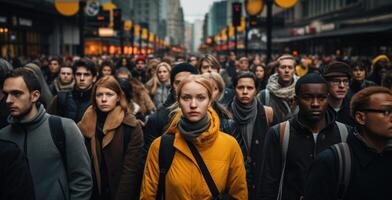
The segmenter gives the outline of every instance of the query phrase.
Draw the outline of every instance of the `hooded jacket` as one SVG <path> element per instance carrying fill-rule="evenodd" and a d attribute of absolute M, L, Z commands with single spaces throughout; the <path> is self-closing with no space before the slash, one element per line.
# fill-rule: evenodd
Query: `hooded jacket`
<path fill-rule="evenodd" d="M 79 128 L 86 139 L 86 144 L 88 151 L 91 156 L 94 173 L 94 192 L 92 198 L 94 200 L 99 199 L 104 190 L 109 194 L 111 200 L 127 200 L 138 199 L 140 188 L 141 174 L 142 168 L 140 161 L 142 157 L 143 139 L 143 134 L 140 125 L 138 124 L 134 115 L 125 113 L 119 105 L 112 111 L 107 116 L 103 126 L 103 135 L 102 143 L 97 136 L 97 114 L 91 105 L 86 111 L 82 119 L 78 124 Z M 103 175 L 101 172 L 105 170 Z M 101 188 L 107 186 L 109 188 Z"/>
<path fill-rule="evenodd" d="M 24 153 L 27 158 L 33 181 L 36 199 L 43 200 L 69 200 L 86 200 L 90 199 L 92 184 L 91 169 L 89 156 L 85 146 L 83 137 L 75 123 L 71 119 L 61 118 L 65 137 L 65 144 L 66 162 L 67 166 L 64 166 L 61 155 L 54 142 L 51 135 L 48 119 L 50 115 L 46 113 L 44 108 L 41 104 L 38 109 L 38 114 L 32 120 L 28 121 L 19 120 L 10 116 L 8 120 L 9 125 L 0 130 L 0 139 L 8 140 L 15 142 Z"/>
<path fill-rule="evenodd" d="M 208 112 L 211 120 L 210 126 L 208 130 L 197 137 L 193 143 L 199 152 L 205 163 L 219 191 L 222 192 L 226 191 L 230 195 L 236 199 L 246 200 L 248 197 L 243 159 L 241 150 L 235 139 L 231 136 L 219 131 L 219 119 L 216 113 L 210 108 Z M 177 124 L 181 116 L 179 111 L 170 124 L 167 134 L 175 134 L 174 142 L 175 154 L 171 166 L 166 175 L 166 199 L 177 200 L 185 200 L 189 199 L 208 200 L 212 198 L 210 191 L 199 168 L 197 163 L 190 150 L 186 142 L 177 128 Z M 141 199 L 155 199 L 158 186 L 159 172 L 159 164 L 158 166 L 160 138 L 159 136 L 152 144 L 147 158 L 141 190 Z"/>

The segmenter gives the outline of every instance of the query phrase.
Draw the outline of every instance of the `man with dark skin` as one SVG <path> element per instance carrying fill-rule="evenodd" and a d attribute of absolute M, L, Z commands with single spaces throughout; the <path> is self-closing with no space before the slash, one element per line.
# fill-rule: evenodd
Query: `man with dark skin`
<path fill-rule="evenodd" d="M 342 164 L 348 166 L 346 162 L 342 163 L 333 149 L 329 148 L 319 154 L 317 158 L 310 168 L 306 182 L 305 191 L 305 199 L 314 200 L 332 200 L 336 199 L 349 200 L 354 200 L 358 199 L 365 200 L 373 200 L 371 199 L 384 200 L 391 199 L 390 181 L 392 177 L 392 138 L 392 91 L 386 88 L 376 86 L 372 86 L 364 89 L 355 94 L 350 102 L 351 113 L 354 118 L 358 132 L 349 135 L 347 139 L 347 143 L 351 164 L 348 168 L 349 170 L 340 170 Z M 340 176 L 344 177 L 349 176 L 348 181 L 338 181 Z M 348 159 L 340 159 L 346 161 Z"/>
<path fill-rule="evenodd" d="M 314 73 L 310 73 L 299 79 L 295 86 L 295 91 L 296 95 L 295 99 L 299 107 L 299 112 L 290 120 L 281 123 L 269 129 L 265 139 L 263 157 L 264 158 L 260 181 L 261 185 L 257 199 L 273 199 L 277 199 L 280 183 L 282 185 L 282 199 L 301 199 L 304 193 L 305 178 L 309 167 L 318 153 L 332 145 L 341 142 L 344 137 L 335 121 L 334 115 L 326 111 L 328 107 L 328 84 L 325 79 L 319 75 Z M 285 161 L 281 158 L 283 157 L 282 138 L 286 133 L 285 129 L 288 125 L 289 135 Z M 340 124 L 346 128 L 347 132 L 352 131 L 350 127 Z M 282 184 L 280 182 L 282 173 L 284 175 Z"/>

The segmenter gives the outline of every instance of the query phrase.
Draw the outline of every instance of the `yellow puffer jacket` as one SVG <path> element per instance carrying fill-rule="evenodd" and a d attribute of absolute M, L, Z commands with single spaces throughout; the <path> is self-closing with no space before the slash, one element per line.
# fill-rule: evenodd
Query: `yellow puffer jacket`
<path fill-rule="evenodd" d="M 245 170 L 241 150 L 236 140 L 231 136 L 219 131 L 219 117 L 211 107 L 208 111 L 211 120 L 211 124 L 208 130 L 200 135 L 193 143 L 196 147 L 201 155 L 219 191 L 226 191 L 234 198 L 240 200 L 244 200 L 248 199 Z M 175 200 L 185 200 L 189 199 L 206 200 L 210 200 L 212 196 L 208 187 L 193 155 L 179 131 L 177 125 L 182 113 L 178 112 L 169 126 L 167 134 L 175 134 L 174 147 L 176 151 L 172 164 L 166 176 L 166 192 L 165 190 L 166 199 Z M 140 199 L 145 200 L 155 200 L 158 186 L 159 174 L 159 167 L 158 160 L 159 154 L 160 136 L 152 143 L 148 153 L 141 190 Z"/>

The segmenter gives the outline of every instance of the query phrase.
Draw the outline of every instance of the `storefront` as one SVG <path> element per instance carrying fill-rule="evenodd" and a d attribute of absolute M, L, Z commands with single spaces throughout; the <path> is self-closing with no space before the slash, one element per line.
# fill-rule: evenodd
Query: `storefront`
<path fill-rule="evenodd" d="M 23 2 L 8 0 L 0 0 L 0 56 L 5 57 L 11 57 L 20 56 L 32 58 L 43 54 L 48 55 L 66 54 L 68 52 L 72 53 L 74 47 L 78 42 L 75 38 L 78 33 L 77 26 L 74 28 L 77 23 L 77 17 L 65 17 L 60 15 L 56 10 L 52 2 L 37 0 L 32 0 L 27 2 Z M 69 31 L 70 27 L 75 29 L 71 34 Z"/>

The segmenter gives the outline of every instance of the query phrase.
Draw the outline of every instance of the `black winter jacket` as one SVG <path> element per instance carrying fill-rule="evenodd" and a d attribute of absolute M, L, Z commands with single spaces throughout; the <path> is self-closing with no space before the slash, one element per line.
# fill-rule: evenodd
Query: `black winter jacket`
<path fill-rule="evenodd" d="M 65 92 L 58 92 L 57 96 L 55 96 L 50 106 L 49 105 L 48 113 L 72 119 L 73 120 L 77 123 L 80 121 L 84 114 L 86 110 L 91 104 L 91 97 L 92 89 L 83 92 L 75 89 L 73 91 Z"/>
<path fill-rule="evenodd" d="M 245 161 L 247 173 L 247 177 L 248 193 L 249 200 L 257 199 L 256 196 L 256 192 L 259 188 L 258 187 L 258 179 L 260 178 L 262 169 L 263 147 L 265 136 L 270 126 L 276 122 L 272 121 L 270 125 L 268 123 L 266 114 L 263 106 L 258 100 L 257 105 L 257 113 L 252 135 L 251 148 L 247 149 L 246 143 L 246 139 L 237 131 L 238 129 L 236 128 L 235 132 L 232 134 L 238 142 L 241 148 Z"/>
<path fill-rule="evenodd" d="M 351 96 L 347 95 L 347 96 L 344 100 L 340 109 L 338 112 L 335 111 L 333 107 L 329 106 L 327 112 L 329 112 L 334 115 L 335 115 L 336 121 L 352 126 L 355 126 L 355 123 L 350 113 L 349 105 L 351 98 Z"/>
<path fill-rule="evenodd" d="M 212 108 L 215 110 L 219 117 L 220 123 L 220 131 L 221 131 L 228 134 L 232 134 L 235 130 L 236 125 L 234 120 L 229 116 L 225 113 L 223 109 L 226 109 L 221 104 L 217 102 L 213 102 L 212 104 Z M 229 112 L 231 111 L 226 111 Z"/>
<path fill-rule="evenodd" d="M 375 199 L 380 200 L 388 200 L 392 198 L 391 188 L 392 172 L 392 149 L 386 149 L 383 153 L 378 153 L 372 148 L 365 144 L 363 140 L 359 138 L 357 134 L 350 134 L 347 141 L 351 151 L 351 170 L 350 181 L 345 195 L 344 200 L 371 200 Z M 326 149 L 325 151 L 321 152 L 311 167 L 306 183 L 305 192 L 305 200 L 333 200 L 337 199 L 338 169 L 338 161 L 335 155 L 331 149 Z"/>
<path fill-rule="evenodd" d="M 27 200 L 31 200 L 35 199 L 34 190 L 32 179 L 29 168 L 27 159 L 19 148 L 15 143 L 9 141 L 1 140 L 0 141 L 0 200 L 21 200 L 19 199 Z"/>
<path fill-rule="evenodd" d="M 170 113 L 169 106 L 176 102 L 175 92 L 172 89 L 171 91 L 165 102 L 160 106 L 158 107 L 157 111 L 151 114 L 147 117 L 146 123 L 143 129 L 145 146 L 144 148 L 146 153 L 147 152 L 151 144 L 155 139 L 159 137 L 165 132 L 170 120 L 174 115 Z"/>
<path fill-rule="evenodd" d="M 312 132 L 301 123 L 296 114 L 290 121 L 290 134 L 286 160 L 286 167 L 283 185 L 283 200 L 300 200 L 304 193 L 305 180 L 307 172 L 316 155 L 327 148 L 331 145 L 341 142 L 340 132 L 335 122 L 334 116 L 329 113 L 326 113 L 327 126 L 318 133 L 316 144 Z M 273 126 L 275 127 L 270 128 L 266 136 L 264 145 L 263 168 L 260 183 L 260 188 L 257 199 L 264 200 L 276 200 L 278 192 L 280 179 L 283 167 L 280 135 L 276 130 L 279 130 L 278 125 Z M 349 133 L 353 131 L 353 127 L 347 126 Z"/>

